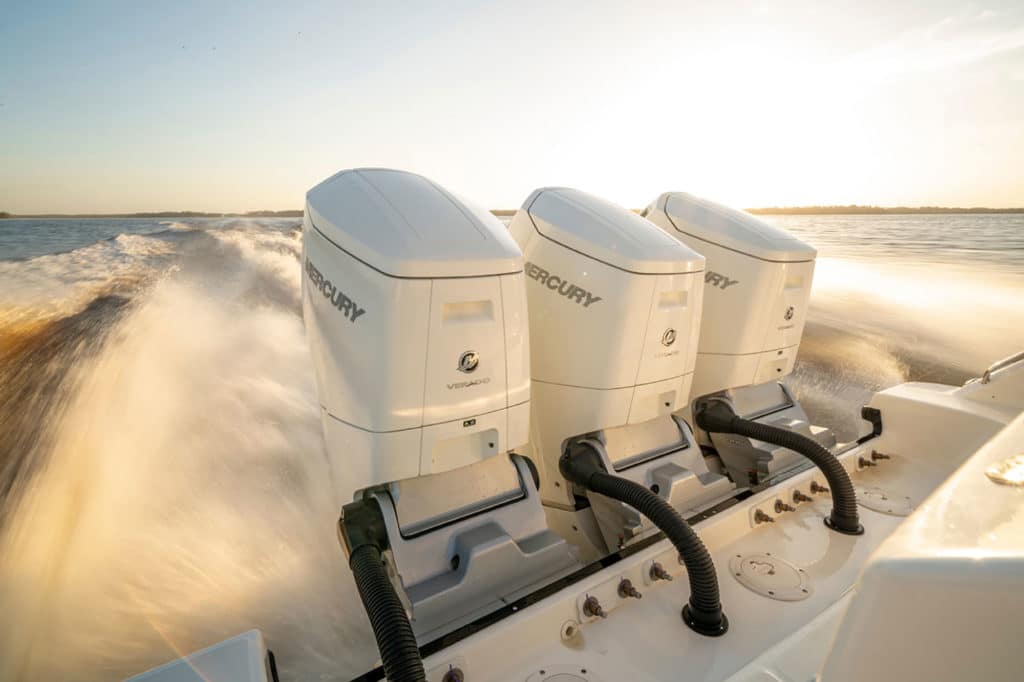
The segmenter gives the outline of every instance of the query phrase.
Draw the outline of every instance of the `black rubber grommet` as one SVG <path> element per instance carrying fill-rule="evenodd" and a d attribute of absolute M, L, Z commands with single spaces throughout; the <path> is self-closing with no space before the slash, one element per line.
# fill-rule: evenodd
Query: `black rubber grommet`
<path fill-rule="evenodd" d="M 856 529 L 848 529 L 839 527 L 832 521 L 831 517 L 824 517 L 824 524 L 833 531 L 848 535 L 864 535 L 865 530 L 862 524 L 858 523 Z"/>
<path fill-rule="evenodd" d="M 723 635 L 728 631 L 729 625 L 728 620 L 724 613 L 721 616 L 721 620 L 718 625 L 714 625 L 699 621 L 694 618 L 688 603 L 683 608 L 681 613 L 682 619 L 686 625 L 696 632 L 702 635 L 712 637 L 718 637 Z"/>

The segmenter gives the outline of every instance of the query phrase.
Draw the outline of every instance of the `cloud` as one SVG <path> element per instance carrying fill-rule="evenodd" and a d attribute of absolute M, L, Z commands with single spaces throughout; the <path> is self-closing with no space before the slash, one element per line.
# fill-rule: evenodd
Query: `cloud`
<path fill-rule="evenodd" d="M 860 52 L 833 65 L 839 71 L 836 75 L 840 77 L 847 76 L 859 80 L 885 80 L 909 74 L 957 69 L 1005 53 L 1024 48 L 1024 25 L 1006 26 L 998 13 L 986 11 L 973 16 L 948 16 L 929 25 L 909 30 L 882 44 Z"/>

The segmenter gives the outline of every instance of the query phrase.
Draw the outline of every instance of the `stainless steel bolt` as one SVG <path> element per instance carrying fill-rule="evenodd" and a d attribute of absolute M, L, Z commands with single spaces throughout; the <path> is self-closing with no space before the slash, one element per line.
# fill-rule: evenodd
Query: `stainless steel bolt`
<path fill-rule="evenodd" d="M 653 581 L 661 580 L 672 581 L 673 579 L 672 575 L 668 573 L 660 563 L 654 561 L 650 568 L 650 576 Z"/>
<path fill-rule="evenodd" d="M 795 507 L 792 506 L 786 503 L 781 499 L 776 499 L 774 506 L 775 512 L 780 514 L 786 512 L 795 511 Z"/>
<path fill-rule="evenodd" d="M 812 497 L 803 493 L 803 492 L 799 490 L 794 490 L 792 498 L 793 496 L 794 503 L 798 504 L 804 502 L 809 502 L 814 501 Z"/>
<path fill-rule="evenodd" d="M 448 671 L 446 671 L 442 678 L 442 682 L 464 682 L 464 673 L 458 667 L 450 667 Z"/>
<path fill-rule="evenodd" d="M 604 611 L 596 597 L 587 595 L 582 608 L 584 615 L 591 617 L 607 618 L 606 612 Z"/>
<path fill-rule="evenodd" d="M 638 599 L 642 598 L 642 594 L 635 588 L 629 579 L 623 577 L 618 586 L 618 593 L 621 598 L 634 598 Z"/>

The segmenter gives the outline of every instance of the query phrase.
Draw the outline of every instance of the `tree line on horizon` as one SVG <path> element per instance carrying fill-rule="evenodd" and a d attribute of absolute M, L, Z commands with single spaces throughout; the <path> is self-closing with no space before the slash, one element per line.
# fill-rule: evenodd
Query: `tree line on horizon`
<path fill-rule="evenodd" d="M 783 215 L 816 214 L 840 215 L 851 214 L 999 214 L 1024 213 L 1024 207 L 1009 208 L 924 206 L 918 207 L 884 207 L 854 204 L 847 205 L 777 207 L 749 208 L 744 210 L 750 213 L 764 215 Z"/>

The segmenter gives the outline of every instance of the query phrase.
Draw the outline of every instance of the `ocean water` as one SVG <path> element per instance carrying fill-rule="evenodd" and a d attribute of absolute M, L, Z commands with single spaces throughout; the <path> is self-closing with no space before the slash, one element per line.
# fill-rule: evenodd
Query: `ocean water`
<path fill-rule="evenodd" d="M 287 219 L 96 220 L 0 220 L 0 680 L 115 680 L 255 626 L 263 630 L 277 656 L 283 679 L 347 679 L 373 664 L 376 650 L 333 529 L 341 503 L 331 492 L 300 309 L 299 220 Z M 778 216 L 768 218 L 820 248 L 811 312 L 797 368 L 789 380 L 814 419 L 850 437 L 857 432 L 859 407 L 874 391 L 909 379 L 960 383 L 999 358 L 1024 348 L 1024 215 Z"/>

